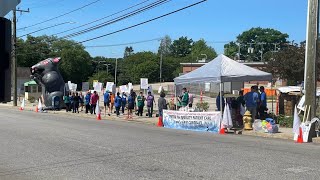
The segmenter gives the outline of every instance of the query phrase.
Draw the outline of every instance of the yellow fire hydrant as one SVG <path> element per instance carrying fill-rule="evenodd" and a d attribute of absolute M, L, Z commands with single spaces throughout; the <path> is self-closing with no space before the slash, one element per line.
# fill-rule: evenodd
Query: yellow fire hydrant
<path fill-rule="evenodd" d="M 250 111 L 246 111 L 243 117 L 244 129 L 245 130 L 250 130 L 254 129 L 252 127 L 252 119 Z"/>

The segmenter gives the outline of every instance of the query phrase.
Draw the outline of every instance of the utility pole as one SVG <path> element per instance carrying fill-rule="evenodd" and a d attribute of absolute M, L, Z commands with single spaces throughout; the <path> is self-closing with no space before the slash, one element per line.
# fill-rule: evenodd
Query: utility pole
<path fill-rule="evenodd" d="M 318 22 L 319 0 L 308 0 L 308 4 L 307 27 L 306 41 L 305 68 L 304 80 L 305 98 L 305 108 L 307 105 L 312 107 L 311 108 L 311 109 L 308 121 L 312 118 L 316 116 L 316 67 L 317 51 L 318 29 Z M 314 128 L 313 127 L 312 132 L 314 132 Z M 310 130 L 310 134 L 311 136 L 311 132 Z M 310 141 L 310 137 L 309 135 L 309 139 Z"/>
<path fill-rule="evenodd" d="M 117 85 L 117 62 L 118 58 L 116 58 L 115 69 L 115 85 Z"/>
<path fill-rule="evenodd" d="M 160 75 L 159 76 L 160 84 L 161 86 L 162 78 L 162 65 L 163 57 L 162 46 L 160 46 L 160 66 L 159 64 L 160 68 Z"/>
<path fill-rule="evenodd" d="M 260 42 L 262 43 L 258 43 L 258 45 L 261 45 L 261 51 L 260 49 L 261 56 L 260 59 L 261 57 L 261 62 L 264 62 L 263 57 L 263 45 L 267 44 L 264 42 Z"/>
<path fill-rule="evenodd" d="M 16 20 L 17 22 L 16 16 L 16 12 L 18 11 L 22 13 L 22 12 L 30 12 L 29 9 L 26 11 L 27 10 L 22 10 L 14 8 L 13 11 L 12 28 L 12 33 L 13 31 L 12 38 L 12 44 L 11 61 L 12 75 L 12 81 L 13 99 L 13 106 L 17 106 L 17 67 L 16 50 L 16 37 L 17 39 L 16 32 Z"/>

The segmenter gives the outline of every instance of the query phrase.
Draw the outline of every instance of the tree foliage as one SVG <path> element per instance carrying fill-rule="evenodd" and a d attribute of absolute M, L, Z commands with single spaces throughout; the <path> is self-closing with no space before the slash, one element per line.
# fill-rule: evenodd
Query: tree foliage
<path fill-rule="evenodd" d="M 177 40 L 174 40 L 170 48 L 170 50 L 173 56 L 176 57 L 184 57 L 190 54 L 191 54 L 191 50 L 193 41 L 192 39 L 188 39 L 187 37 L 181 37 Z"/>
<path fill-rule="evenodd" d="M 236 42 L 230 42 L 224 46 L 225 50 L 225 55 L 226 55 L 233 59 L 238 57 L 239 45 L 240 47 L 240 58 L 251 61 L 261 61 L 261 54 L 276 50 L 276 51 L 286 46 L 287 40 L 289 36 L 287 34 L 271 28 L 263 28 L 259 27 L 257 28 L 251 28 L 250 30 L 246 31 L 237 36 Z M 248 50 L 252 48 L 252 52 Z"/>
<path fill-rule="evenodd" d="M 192 56 L 196 57 L 200 57 L 199 58 L 204 56 L 205 55 L 206 55 L 208 60 L 211 60 L 218 56 L 217 55 L 216 51 L 211 47 L 207 45 L 205 40 L 203 39 L 198 40 L 200 41 L 195 41 L 192 46 Z"/>

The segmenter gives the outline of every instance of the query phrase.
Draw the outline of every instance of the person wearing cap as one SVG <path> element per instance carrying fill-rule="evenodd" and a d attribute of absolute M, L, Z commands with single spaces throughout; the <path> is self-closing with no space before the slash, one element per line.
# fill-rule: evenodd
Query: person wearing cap
<path fill-rule="evenodd" d="M 153 112 L 153 105 L 155 102 L 154 96 L 152 94 L 150 90 L 148 93 L 147 100 L 146 98 L 147 102 L 148 115 L 151 119 Z"/>

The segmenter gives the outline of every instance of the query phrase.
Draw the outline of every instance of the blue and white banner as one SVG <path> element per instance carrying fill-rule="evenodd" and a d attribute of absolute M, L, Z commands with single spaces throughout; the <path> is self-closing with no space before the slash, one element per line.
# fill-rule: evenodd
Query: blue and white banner
<path fill-rule="evenodd" d="M 199 131 L 207 131 L 211 132 L 218 133 L 220 128 L 221 114 L 220 112 L 188 112 L 180 111 L 164 110 L 163 113 L 163 121 L 164 127 L 176 129 L 181 129 Z"/>

